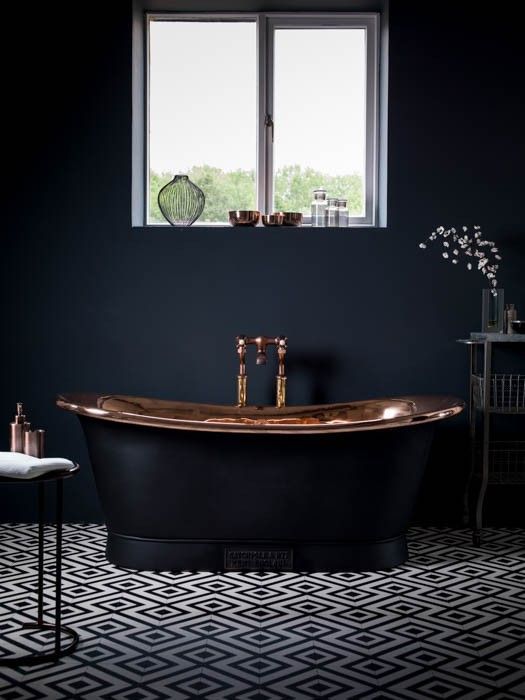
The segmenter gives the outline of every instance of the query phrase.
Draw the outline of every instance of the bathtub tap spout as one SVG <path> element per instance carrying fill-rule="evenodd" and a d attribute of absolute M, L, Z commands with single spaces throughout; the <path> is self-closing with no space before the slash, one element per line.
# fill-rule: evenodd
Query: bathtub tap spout
<path fill-rule="evenodd" d="M 236 339 L 236 347 L 239 358 L 239 373 L 237 377 L 237 405 L 244 408 L 247 404 L 246 350 L 248 345 L 255 345 L 257 349 L 256 362 L 257 366 L 266 364 L 267 358 L 266 349 L 268 345 L 273 345 L 277 347 L 278 361 L 278 373 L 276 379 L 276 404 L 277 408 L 281 408 L 285 406 L 286 400 L 286 382 L 285 367 L 284 363 L 287 349 L 287 338 L 284 336 L 278 336 L 274 338 L 263 336 L 251 337 L 244 335 L 239 335 Z"/>

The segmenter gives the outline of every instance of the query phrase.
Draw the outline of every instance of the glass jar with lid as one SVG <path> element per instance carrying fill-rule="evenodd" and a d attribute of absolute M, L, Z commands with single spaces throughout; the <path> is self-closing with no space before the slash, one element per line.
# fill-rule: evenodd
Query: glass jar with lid
<path fill-rule="evenodd" d="M 338 198 L 328 198 L 325 213 L 325 226 L 329 227 L 333 227 L 338 226 Z"/>
<path fill-rule="evenodd" d="M 325 225 L 325 213 L 327 204 L 326 197 L 326 190 L 323 188 L 318 188 L 313 191 L 313 199 L 311 205 L 311 226 L 316 227 L 321 227 Z"/>
<path fill-rule="evenodd" d="M 337 218 L 337 226 L 342 227 L 348 227 L 349 221 L 349 211 L 347 205 L 347 199 L 338 199 L 337 204 L 337 211 L 338 209 Z"/>

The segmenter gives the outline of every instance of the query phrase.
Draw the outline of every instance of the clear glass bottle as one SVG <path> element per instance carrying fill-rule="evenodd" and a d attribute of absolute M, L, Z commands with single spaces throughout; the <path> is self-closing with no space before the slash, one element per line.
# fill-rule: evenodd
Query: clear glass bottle
<path fill-rule="evenodd" d="M 338 225 L 338 205 L 337 207 L 338 199 L 336 198 L 328 198 L 325 213 L 325 226 L 330 227 L 334 227 Z"/>
<path fill-rule="evenodd" d="M 321 227 L 325 225 L 325 213 L 327 204 L 326 199 L 326 190 L 323 188 L 318 188 L 313 191 L 313 199 L 311 205 L 311 226 L 316 227 Z"/>
<path fill-rule="evenodd" d="M 347 205 L 347 199 L 339 199 L 337 202 L 337 210 L 338 208 L 337 217 L 337 226 L 342 227 L 348 227 L 349 217 L 349 211 Z"/>
<path fill-rule="evenodd" d="M 491 288 L 482 290 L 482 331 L 490 333 L 500 333 L 504 332 L 504 289 L 500 288 L 495 290 Z M 496 294 L 492 293 L 496 291 Z"/>

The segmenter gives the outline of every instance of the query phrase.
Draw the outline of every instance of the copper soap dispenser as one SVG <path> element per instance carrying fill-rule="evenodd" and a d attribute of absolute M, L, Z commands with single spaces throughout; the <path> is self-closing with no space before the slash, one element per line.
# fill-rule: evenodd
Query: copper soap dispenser
<path fill-rule="evenodd" d="M 14 422 L 10 422 L 10 451 L 22 453 L 24 452 L 24 432 L 27 428 L 26 417 L 23 413 L 23 407 L 22 403 L 16 403 L 16 414 L 14 418 Z"/>
<path fill-rule="evenodd" d="M 23 407 L 22 403 L 17 403 L 16 414 L 14 420 L 10 425 L 10 452 L 16 452 L 23 453 L 27 455 L 39 458 L 44 458 L 44 439 L 45 431 L 41 429 L 35 430 L 31 430 L 31 423 L 26 420 L 26 416 L 23 412 Z"/>

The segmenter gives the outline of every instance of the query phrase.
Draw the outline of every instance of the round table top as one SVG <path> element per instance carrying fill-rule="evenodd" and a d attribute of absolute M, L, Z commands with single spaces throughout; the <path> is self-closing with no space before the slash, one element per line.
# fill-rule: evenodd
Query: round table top
<path fill-rule="evenodd" d="M 36 483 L 40 483 L 46 481 L 54 481 L 67 478 L 73 476 L 78 472 L 80 468 L 78 463 L 76 463 L 71 468 L 47 472 L 37 477 L 31 478 L 10 477 L 4 476 L 0 476 L 0 483 L 18 484 L 23 483 L 27 484 Z"/>

